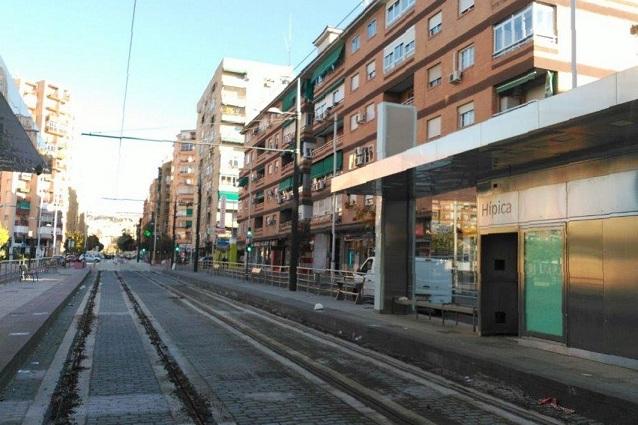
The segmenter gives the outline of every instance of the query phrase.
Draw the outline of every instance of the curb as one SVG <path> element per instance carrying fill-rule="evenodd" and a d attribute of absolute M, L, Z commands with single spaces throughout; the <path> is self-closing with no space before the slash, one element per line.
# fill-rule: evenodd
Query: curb
<path fill-rule="evenodd" d="M 203 285 L 208 289 L 218 294 L 266 311 L 390 356 L 438 374 L 461 383 L 464 376 L 473 376 L 480 374 L 515 388 L 524 387 L 524 394 L 536 400 L 554 396 L 560 401 L 561 405 L 575 410 L 576 415 L 581 415 L 607 423 L 634 425 L 638 414 L 638 404 L 586 388 L 572 385 L 511 367 L 498 362 L 479 358 L 464 353 L 435 346 L 428 341 L 416 339 L 400 332 L 393 332 L 381 327 L 371 327 L 340 311 L 330 310 L 330 315 L 318 314 L 300 302 L 284 302 L 264 298 L 238 288 L 229 288 L 224 284 L 219 284 L 174 272 L 167 272 L 172 275 L 195 284 Z M 537 406 L 523 406 L 527 408 L 538 410 Z M 493 394 L 500 398 L 504 394 Z"/>
<path fill-rule="evenodd" d="M 78 290 L 78 288 L 93 274 L 88 269 L 86 273 L 78 282 L 75 286 L 69 293 L 40 325 L 33 333 L 26 343 L 17 351 L 13 357 L 4 367 L 0 372 L 0 387 L 6 386 L 14 375 L 24 358 L 29 355 L 55 320 L 69 300 Z"/>

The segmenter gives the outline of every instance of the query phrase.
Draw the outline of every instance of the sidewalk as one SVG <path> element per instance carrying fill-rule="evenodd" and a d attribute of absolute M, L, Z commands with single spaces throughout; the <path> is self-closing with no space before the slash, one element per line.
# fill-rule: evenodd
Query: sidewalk
<path fill-rule="evenodd" d="M 16 281 L 0 284 L 0 385 L 4 384 L 9 379 L 23 357 L 37 342 L 42 333 L 46 332 L 48 325 L 55 317 L 66 301 L 77 287 L 84 281 L 90 269 L 61 269 L 41 274 L 38 282 L 27 281 L 21 282 Z"/>
<path fill-rule="evenodd" d="M 638 371 L 555 353 L 523 345 L 516 338 L 494 337 L 480 337 L 473 333 L 469 325 L 460 324 L 456 327 L 452 319 L 443 327 L 439 318 L 428 320 L 427 316 L 403 315 L 384 315 L 374 312 L 371 305 L 356 305 L 351 301 L 338 301 L 330 297 L 290 291 L 286 289 L 203 273 L 176 271 L 169 272 L 195 283 L 202 284 L 222 295 L 266 310 L 334 335 L 340 336 L 364 346 L 420 366 L 425 369 L 456 379 L 486 380 L 495 384 L 492 390 L 509 391 L 512 387 L 537 400 L 554 396 L 561 405 L 575 410 L 576 414 L 598 419 L 607 423 L 634 423 L 638 415 Z M 315 302 L 324 305 L 323 311 L 314 311 Z M 499 383 L 505 384 L 508 388 L 499 388 Z"/>

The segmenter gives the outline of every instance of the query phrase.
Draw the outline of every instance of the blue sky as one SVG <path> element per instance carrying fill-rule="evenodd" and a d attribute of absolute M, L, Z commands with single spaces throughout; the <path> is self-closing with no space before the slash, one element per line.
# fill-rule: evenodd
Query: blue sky
<path fill-rule="evenodd" d="M 125 142 L 122 149 L 120 183 L 116 186 L 114 177 L 117 165 L 117 142 L 78 136 L 81 131 L 106 131 L 119 132 L 131 17 L 133 0 L 3 0 L 0 5 L 0 54 L 13 75 L 32 80 L 47 79 L 69 89 L 73 97 L 76 136 L 72 164 L 72 183 L 79 191 L 82 209 L 97 212 L 141 211 L 141 203 L 106 202 L 101 197 L 144 198 L 161 161 L 170 155 L 172 146 L 140 142 Z M 125 134 L 143 137 L 172 139 L 179 129 L 195 128 L 196 103 L 222 57 L 227 56 L 283 64 L 289 62 L 284 40 L 288 32 L 288 21 L 292 17 L 292 65 L 296 65 L 313 49 L 312 42 L 326 25 L 336 25 L 358 4 L 360 0 L 272 0 L 138 0 L 137 5 L 125 128 Z"/>

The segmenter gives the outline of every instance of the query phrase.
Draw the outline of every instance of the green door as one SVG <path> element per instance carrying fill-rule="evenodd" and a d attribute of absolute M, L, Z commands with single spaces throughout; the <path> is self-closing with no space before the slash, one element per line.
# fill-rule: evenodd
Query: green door
<path fill-rule="evenodd" d="M 559 338 L 563 338 L 563 289 L 564 275 L 563 270 L 564 256 L 563 229 L 540 229 L 525 231 L 524 244 L 524 294 L 525 322 L 526 332 L 534 334 L 542 334 Z"/>

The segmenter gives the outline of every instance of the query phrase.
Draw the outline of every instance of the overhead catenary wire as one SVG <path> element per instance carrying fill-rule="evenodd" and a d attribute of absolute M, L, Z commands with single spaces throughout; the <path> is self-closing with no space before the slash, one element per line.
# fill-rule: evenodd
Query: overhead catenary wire
<path fill-rule="evenodd" d="M 115 193 L 119 193 L 119 179 L 121 158 L 122 138 L 126 114 L 126 107 L 130 72 L 130 68 L 134 30 L 136 7 L 137 0 L 133 0 L 133 6 L 130 30 L 129 42 L 127 60 L 126 72 L 124 89 L 121 120 L 120 131 L 120 137 L 118 149 L 115 183 Z"/>

